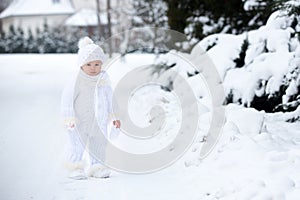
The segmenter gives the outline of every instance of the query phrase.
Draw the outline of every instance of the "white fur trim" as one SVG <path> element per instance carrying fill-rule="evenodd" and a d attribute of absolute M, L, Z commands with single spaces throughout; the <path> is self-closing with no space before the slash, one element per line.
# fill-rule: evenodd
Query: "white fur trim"
<path fill-rule="evenodd" d="M 66 126 L 70 125 L 71 124 L 75 124 L 76 122 L 76 118 L 74 117 L 69 117 L 71 118 L 66 118 L 63 120 L 63 124 Z"/>
<path fill-rule="evenodd" d="M 84 167 L 84 163 L 82 162 L 74 162 L 76 163 L 70 162 L 65 162 L 64 167 L 69 170 L 72 171 L 78 169 L 83 169 Z"/>

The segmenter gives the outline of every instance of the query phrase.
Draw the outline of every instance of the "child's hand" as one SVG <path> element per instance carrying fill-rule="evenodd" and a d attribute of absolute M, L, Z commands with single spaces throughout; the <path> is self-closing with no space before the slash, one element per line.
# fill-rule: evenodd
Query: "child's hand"
<path fill-rule="evenodd" d="M 67 127 L 68 130 L 73 130 L 75 128 L 75 124 L 69 124 Z"/>
<path fill-rule="evenodd" d="M 115 120 L 114 119 L 113 124 L 116 128 L 120 128 L 121 124 L 120 120 Z"/>
<path fill-rule="evenodd" d="M 72 131 L 73 129 L 74 131 L 76 119 L 73 117 L 68 118 L 64 119 L 64 123 L 63 121 L 65 127 L 67 127 L 65 128 Z"/>

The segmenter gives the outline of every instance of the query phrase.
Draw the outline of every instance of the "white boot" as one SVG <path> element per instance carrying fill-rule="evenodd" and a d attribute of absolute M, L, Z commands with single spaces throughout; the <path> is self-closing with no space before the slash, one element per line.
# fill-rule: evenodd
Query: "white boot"
<path fill-rule="evenodd" d="M 91 175 L 92 177 L 99 178 L 109 178 L 111 174 L 111 170 L 107 168 L 106 169 L 102 169 L 95 172 Z"/>
<path fill-rule="evenodd" d="M 109 178 L 111 174 L 111 170 L 108 168 L 104 166 L 100 165 L 96 165 L 96 166 L 91 167 L 91 170 L 90 168 L 88 175 L 89 173 L 89 176 L 97 178 Z"/>
<path fill-rule="evenodd" d="M 79 169 L 74 169 L 74 170 L 70 172 L 69 177 L 69 178 L 77 180 L 83 180 L 87 179 L 87 177 L 83 169 L 81 169 L 77 168 Z"/>
<path fill-rule="evenodd" d="M 87 177 L 84 171 L 84 164 L 81 160 L 80 162 L 66 162 L 65 164 L 65 168 L 69 171 L 69 175 L 68 177 L 76 180 L 80 180 L 87 179 Z"/>

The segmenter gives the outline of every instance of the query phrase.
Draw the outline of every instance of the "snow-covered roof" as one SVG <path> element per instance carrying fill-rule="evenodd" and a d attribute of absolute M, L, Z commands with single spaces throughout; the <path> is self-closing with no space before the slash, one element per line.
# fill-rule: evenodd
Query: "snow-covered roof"
<path fill-rule="evenodd" d="M 23 16 L 42 15 L 65 14 L 71 14 L 75 11 L 70 0 L 13 0 L 13 2 L 0 14 L 0 18 L 5 18 L 15 16 Z"/>
<path fill-rule="evenodd" d="M 97 26 L 98 24 L 97 14 L 96 10 L 86 9 L 82 9 L 71 16 L 66 20 L 65 25 L 70 26 Z M 101 12 L 100 17 L 101 24 L 107 24 L 108 22 L 106 13 L 102 13 Z"/>

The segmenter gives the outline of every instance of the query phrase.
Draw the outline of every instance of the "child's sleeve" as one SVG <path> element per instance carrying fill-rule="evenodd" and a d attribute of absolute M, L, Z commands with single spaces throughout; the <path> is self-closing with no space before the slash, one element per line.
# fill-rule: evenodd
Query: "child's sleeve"
<path fill-rule="evenodd" d="M 113 91 L 111 86 L 111 82 L 109 77 L 107 73 L 105 73 L 103 79 L 104 80 L 100 83 L 102 84 L 105 95 L 107 105 L 108 119 L 109 121 L 118 119 L 117 118 L 116 116 L 118 109 L 118 105 L 117 107 L 116 101 L 114 101 L 113 95 Z"/>
<path fill-rule="evenodd" d="M 111 85 L 108 85 L 106 91 L 107 96 L 108 108 L 108 120 L 116 120 L 116 113 L 113 108 L 113 93 Z"/>
<path fill-rule="evenodd" d="M 63 121 L 63 124 L 68 127 L 69 126 L 73 124 L 75 124 L 75 118 L 73 106 L 73 102 L 74 84 L 73 85 L 72 81 L 69 81 L 64 88 L 61 99 L 61 117 Z"/>

